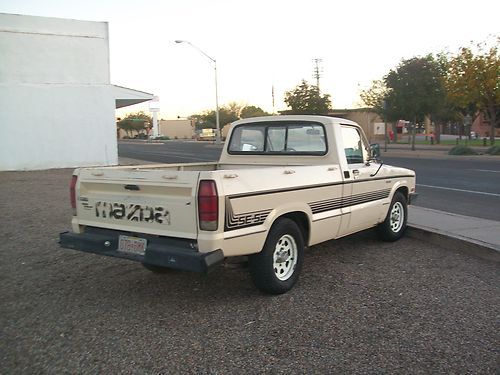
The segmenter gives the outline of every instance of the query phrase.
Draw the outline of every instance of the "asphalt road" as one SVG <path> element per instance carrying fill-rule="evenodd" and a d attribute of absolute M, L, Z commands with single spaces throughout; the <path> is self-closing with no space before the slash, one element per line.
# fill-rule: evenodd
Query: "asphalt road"
<path fill-rule="evenodd" d="M 493 220 L 500 221 L 500 157 L 496 160 L 469 160 L 459 157 L 455 160 L 410 158 L 399 158 L 383 156 L 384 162 L 388 164 L 410 168 L 417 172 L 417 188 L 419 197 L 415 205 L 470 216 Z M 176 163 L 202 161 L 214 161 L 219 159 L 221 147 L 205 142 L 193 142 L 171 141 L 166 143 L 149 144 L 138 142 L 123 142 L 119 144 L 119 156 L 162 163 Z"/>
<path fill-rule="evenodd" d="M 71 214 L 68 193 L 71 170 L 52 170 L 36 172 L 0 172 L 0 348 L 0 374 L 115 373 L 194 373 L 199 374 L 284 373 L 398 373 L 402 374 L 459 373 L 491 374 L 498 371 L 500 332 L 498 321 L 500 301 L 500 274 L 498 264 L 408 238 L 392 243 L 380 243 L 371 231 L 313 247 L 307 251 L 301 278 L 293 290 L 285 295 L 272 297 L 261 294 L 252 285 L 246 268 L 224 267 L 206 276 L 182 272 L 159 275 L 151 273 L 135 263 L 62 249 L 57 246 L 58 232 L 69 229 Z"/>
<path fill-rule="evenodd" d="M 406 158 L 399 158 L 383 156 L 384 163 L 409 168 L 415 170 L 417 175 L 417 190 L 419 197 L 415 205 L 470 216 L 493 220 L 500 221 L 500 158 L 496 160 L 471 160 L 460 158 L 456 160 L 440 159 Z"/>
<path fill-rule="evenodd" d="M 119 156 L 148 161 L 163 163 L 184 163 L 204 161 L 215 161 L 219 159 L 222 147 L 209 142 L 199 142 L 171 141 L 163 143 L 152 143 L 127 141 L 118 143 L 118 152 Z"/>

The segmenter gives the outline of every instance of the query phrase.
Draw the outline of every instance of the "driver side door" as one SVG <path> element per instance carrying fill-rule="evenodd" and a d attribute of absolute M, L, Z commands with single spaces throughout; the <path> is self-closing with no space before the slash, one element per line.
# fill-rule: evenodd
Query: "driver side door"
<path fill-rule="evenodd" d="M 347 167 L 344 171 L 344 195 L 342 204 L 344 213 L 349 217 L 348 224 L 343 227 L 345 234 L 348 234 L 374 226 L 384 214 L 385 205 L 384 200 L 390 195 L 390 187 L 382 177 L 382 173 L 379 169 L 380 164 L 369 160 L 370 154 L 370 149 L 362 134 L 356 126 L 341 125 L 341 133 L 345 159 Z"/>

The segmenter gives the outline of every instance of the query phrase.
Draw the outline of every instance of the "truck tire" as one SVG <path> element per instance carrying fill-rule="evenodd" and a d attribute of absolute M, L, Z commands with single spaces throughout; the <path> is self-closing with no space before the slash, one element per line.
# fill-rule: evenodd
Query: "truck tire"
<path fill-rule="evenodd" d="M 407 202 L 405 196 L 401 192 L 397 191 L 394 195 L 389 208 L 388 213 L 384 221 L 377 226 L 376 230 L 379 238 L 384 241 L 393 242 L 402 237 L 407 225 Z"/>
<path fill-rule="evenodd" d="M 286 218 L 282 218 L 277 220 L 273 225 L 268 235 L 262 251 L 249 257 L 249 264 L 251 276 L 254 283 L 257 288 L 266 293 L 273 294 L 281 294 L 286 292 L 292 288 L 297 281 L 302 267 L 304 248 L 304 242 L 302 232 L 294 221 Z"/>

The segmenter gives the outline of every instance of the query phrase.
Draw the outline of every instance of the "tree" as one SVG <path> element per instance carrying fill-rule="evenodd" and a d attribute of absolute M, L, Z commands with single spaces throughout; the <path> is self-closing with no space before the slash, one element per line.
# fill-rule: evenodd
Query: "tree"
<path fill-rule="evenodd" d="M 230 102 L 222 107 L 223 109 L 237 117 L 237 119 L 241 118 L 241 112 L 245 105 L 244 104 L 233 101 L 234 102 Z M 223 123 L 226 124 L 228 123 Z"/>
<path fill-rule="evenodd" d="M 284 100 L 287 105 L 292 109 L 288 112 L 291 114 L 327 114 L 331 109 L 331 104 L 330 95 L 327 94 L 321 95 L 318 86 L 310 85 L 303 79 L 301 83 L 292 90 L 286 92 Z"/>
<path fill-rule="evenodd" d="M 500 63 L 499 50 L 500 38 L 497 37 L 496 44 L 487 51 L 484 43 L 477 45 L 478 55 L 474 54 L 471 48 L 461 48 L 458 54 L 450 59 L 448 67 L 448 72 L 445 84 L 448 94 L 449 101 L 459 108 L 466 114 L 474 116 L 478 111 L 483 113 L 490 122 L 490 143 L 492 146 L 495 142 L 495 128 L 500 126 L 500 119 L 498 115 L 500 111 Z"/>
<path fill-rule="evenodd" d="M 418 122 L 422 122 L 425 116 L 433 114 L 441 108 L 445 94 L 439 66 L 433 56 L 429 55 L 422 58 L 414 58 L 402 61 L 395 70 L 391 70 L 384 79 L 385 84 L 388 90 L 385 96 L 385 116 L 388 121 L 396 121 L 400 119 L 408 119 L 413 121 L 412 144 L 412 150 L 415 150 L 415 127 Z"/>
<path fill-rule="evenodd" d="M 373 80 L 371 86 L 367 90 L 363 90 L 360 94 L 361 99 L 365 105 L 371 108 L 384 119 L 386 114 L 385 111 L 385 100 L 388 90 L 383 80 Z"/>
<path fill-rule="evenodd" d="M 441 84 L 444 90 L 440 90 L 441 95 L 435 97 L 436 105 L 434 112 L 430 114 L 430 118 L 434 125 L 434 134 L 436 143 L 440 144 L 441 128 L 442 125 L 448 123 L 457 123 L 462 119 L 462 115 L 459 108 L 458 108 L 449 100 L 446 89 L 446 82 L 449 63 L 448 56 L 444 53 L 438 53 L 434 58 L 434 59 Z"/>
<path fill-rule="evenodd" d="M 254 105 L 251 105 L 243 107 L 240 113 L 240 118 L 247 118 L 254 117 L 269 116 L 270 114 L 266 112 L 262 109 L 260 107 L 252 106 Z"/>
<path fill-rule="evenodd" d="M 384 80 L 374 80 L 369 88 L 360 92 L 360 97 L 363 103 L 367 106 L 373 109 L 384 121 L 388 122 L 392 122 L 392 129 L 394 136 L 394 141 L 397 142 L 397 121 L 389 121 L 388 118 L 389 117 L 386 108 L 386 97 L 389 91 L 386 85 Z"/>
<path fill-rule="evenodd" d="M 221 128 L 225 125 L 233 122 L 239 119 L 239 113 L 241 110 L 241 106 L 234 102 L 219 108 L 219 120 Z M 215 110 L 207 110 L 200 114 L 196 114 L 189 116 L 190 119 L 194 120 L 196 129 L 212 128 L 216 128 L 216 115 Z"/>
<path fill-rule="evenodd" d="M 251 105 L 247 105 L 245 106 L 236 102 L 231 102 L 219 108 L 219 116 L 221 128 L 226 125 L 238 120 L 238 119 L 243 118 L 265 116 L 270 115 L 258 107 Z M 196 129 L 211 128 L 215 128 L 216 124 L 216 115 L 214 110 L 208 110 L 199 114 L 195 114 L 188 117 L 194 121 Z"/>
<path fill-rule="evenodd" d="M 440 113 L 444 118 L 445 94 L 443 83 L 443 76 L 445 72 L 441 60 L 429 55 L 422 58 L 414 58 L 402 61 L 397 68 L 392 70 L 381 80 L 374 80 L 370 88 L 361 92 L 360 97 L 365 104 L 374 109 L 386 122 L 392 122 L 394 128 L 399 119 L 408 119 L 414 122 L 413 131 L 417 122 L 423 122 L 425 115 L 432 116 Z M 414 134 L 412 134 L 412 149 L 414 149 Z M 394 134 L 398 134 L 395 127 Z"/>
<path fill-rule="evenodd" d="M 122 129 L 130 136 L 132 131 L 136 131 L 138 134 L 147 128 L 152 126 L 152 117 L 148 115 L 143 111 L 138 112 L 129 114 L 121 120 L 117 122 L 117 126 Z"/>

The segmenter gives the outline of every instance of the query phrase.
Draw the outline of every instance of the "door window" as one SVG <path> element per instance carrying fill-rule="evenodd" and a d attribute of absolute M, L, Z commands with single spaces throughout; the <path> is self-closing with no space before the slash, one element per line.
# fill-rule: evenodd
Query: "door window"
<path fill-rule="evenodd" d="M 341 131 L 345 154 L 348 164 L 362 163 L 367 160 L 368 154 L 363 144 L 361 135 L 357 129 L 353 127 L 346 126 L 342 126 Z"/>

